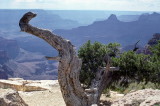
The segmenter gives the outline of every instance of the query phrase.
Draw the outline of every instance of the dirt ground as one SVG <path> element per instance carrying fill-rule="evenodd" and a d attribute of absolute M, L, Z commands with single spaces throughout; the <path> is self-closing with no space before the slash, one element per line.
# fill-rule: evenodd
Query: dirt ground
<path fill-rule="evenodd" d="M 30 106 L 65 106 L 65 105 L 60 89 L 60 87 L 57 80 L 44 80 L 34 81 L 30 80 L 30 82 L 33 82 L 29 85 L 32 85 L 42 87 L 47 89 L 49 90 L 39 91 L 33 91 L 29 92 L 19 91 L 18 90 L 19 94 L 25 102 L 27 104 Z M 105 94 L 102 94 L 101 99 L 101 106 L 110 106 L 111 102 L 109 102 L 113 100 L 113 98 L 111 99 L 112 98 L 107 98 Z M 3 95 L 3 93 L 8 91 L 10 89 L 0 89 L 0 95 Z M 17 83 L 20 82 L 18 79 Z M 12 81 L 15 82 L 17 81 Z M 114 99 L 115 101 L 115 98 Z"/>
<path fill-rule="evenodd" d="M 40 86 L 46 88 L 48 88 L 48 90 L 40 91 L 35 91 L 27 92 L 19 91 L 18 90 L 19 94 L 28 106 L 65 106 L 65 105 L 60 89 L 60 87 L 57 80 L 51 80 L 53 81 L 47 80 L 43 80 L 39 81 L 32 81 L 33 83 L 32 84 L 36 86 Z M 141 103 L 142 105 L 143 106 L 151 106 L 154 104 L 160 103 L 160 99 L 159 101 L 160 95 L 160 90 L 146 89 L 142 90 L 131 92 L 125 95 L 123 94 L 119 94 L 118 92 L 110 91 L 110 97 L 106 97 L 106 94 L 102 94 L 100 101 L 100 106 L 111 106 L 111 105 L 115 106 L 119 106 L 130 105 L 134 104 L 135 98 L 137 102 L 136 103 Z M 5 89 L 0 88 L 0 96 L 3 96 L 5 93 L 10 92 L 8 91 L 12 89 Z M 155 105 L 158 106 L 160 105 Z M 131 102 L 132 101 L 134 102 Z"/>
<path fill-rule="evenodd" d="M 65 106 L 65 104 L 61 93 L 60 88 L 58 84 L 56 84 L 51 88 L 53 89 L 42 91 L 37 91 L 29 92 L 25 92 L 19 91 L 19 93 L 23 100 L 30 106 Z M 113 102 L 113 98 L 111 99 L 112 98 L 108 98 L 103 94 L 102 94 L 101 99 L 101 106 L 110 106 L 111 102 L 112 100 Z M 116 99 L 115 97 L 114 100 Z"/>
<path fill-rule="evenodd" d="M 30 106 L 65 106 L 65 105 L 60 89 L 58 84 L 55 84 L 52 89 L 43 91 L 26 92 L 19 91 L 19 93 L 23 100 Z"/>

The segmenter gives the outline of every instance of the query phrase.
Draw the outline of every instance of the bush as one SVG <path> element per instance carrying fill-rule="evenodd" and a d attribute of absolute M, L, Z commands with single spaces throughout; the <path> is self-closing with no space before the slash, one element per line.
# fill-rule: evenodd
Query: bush
<path fill-rule="evenodd" d="M 105 62 L 104 64 L 103 59 L 106 54 L 110 54 L 115 56 L 116 55 L 120 52 L 119 51 L 118 47 L 120 47 L 120 44 L 115 43 L 111 43 L 107 45 L 102 44 L 98 42 L 93 42 L 95 43 L 91 44 L 91 41 L 89 41 L 83 45 L 79 50 L 78 52 L 78 56 L 82 59 L 82 66 L 80 74 L 80 82 L 88 86 L 90 85 L 91 81 L 95 76 L 95 72 L 96 73 L 99 66 L 103 67 L 105 66 Z"/>
<path fill-rule="evenodd" d="M 127 51 L 129 52 L 123 52 L 125 53 L 121 54 L 119 58 L 112 58 L 112 62 L 113 66 L 120 67 L 120 68 L 119 72 L 115 73 L 115 76 L 119 76 L 114 79 L 118 81 L 121 80 L 121 85 L 126 86 L 127 86 L 128 83 L 132 81 L 139 81 L 137 82 L 143 81 L 147 81 L 149 80 L 149 76 L 152 72 L 149 70 L 148 69 L 150 68 L 149 61 L 149 57 L 148 55 L 140 54 L 136 54 L 136 53 L 132 51 Z"/>
<path fill-rule="evenodd" d="M 112 66 L 119 67 L 120 67 L 120 70 L 118 72 L 114 72 L 113 75 L 113 80 L 111 85 L 109 88 L 113 89 L 117 89 L 121 91 L 123 91 L 129 84 L 134 83 L 140 83 L 142 82 L 146 84 L 149 82 L 152 83 L 154 83 L 154 86 L 158 86 L 155 88 L 160 88 L 159 86 L 160 84 L 160 42 L 156 45 L 150 48 L 152 55 L 138 54 L 132 51 L 125 52 L 119 55 L 119 50 L 120 44 L 115 43 L 111 43 L 107 45 L 102 44 L 98 42 L 94 42 L 92 45 L 90 41 L 89 41 L 83 45 L 79 50 L 78 52 L 78 56 L 82 59 L 82 69 L 80 75 L 80 82 L 88 86 L 90 85 L 92 79 L 94 78 L 98 68 L 100 66 L 104 67 L 105 65 L 104 61 L 103 63 L 103 58 L 106 54 L 110 54 L 111 57 L 112 55 Z M 117 88 L 120 87 L 122 88 Z"/>

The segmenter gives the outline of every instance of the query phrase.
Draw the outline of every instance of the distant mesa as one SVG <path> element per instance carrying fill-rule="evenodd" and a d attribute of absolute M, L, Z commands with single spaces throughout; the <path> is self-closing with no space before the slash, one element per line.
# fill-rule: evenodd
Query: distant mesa
<path fill-rule="evenodd" d="M 160 14 L 156 12 L 154 12 L 151 14 L 147 13 L 143 14 L 139 17 L 139 20 L 144 21 L 158 21 L 160 17 Z"/>

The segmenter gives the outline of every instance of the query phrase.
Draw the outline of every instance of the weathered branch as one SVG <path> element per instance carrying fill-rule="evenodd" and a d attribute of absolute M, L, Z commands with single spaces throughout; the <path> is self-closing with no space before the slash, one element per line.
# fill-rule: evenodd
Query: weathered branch
<path fill-rule="evenodd" d="M 22 31 L 32 34 L 40 38 L 41 38 L 47 42 L 59 52 L 59 57 L 60 57 L 58 69 L 58 79 L 61 89 L 62 94 L 67 106 L 75 106 L 72 104 L 75 104 L 77 106 L 87 106 L 88 104 L 87 100 L 87 96 L 84 91 L 84 90 L 81 86 L 80 82 L 79 81 L 79 73 L 81 66 L 82 62 L 81 61 L 77 56 L 72 44 L 66 40 L 61 37 L 54 34 L 51 31 L 34 27 L 29 24 L 29 21 L 37 15 L 31 12 L 28 12 L 22 17 L 19 23 L 21 30 Z"/>
<path fill-rule="evenodd" d="M 140 40 L 136 42 L 134 46 L 133 52 L 135 52 L 140 48 L 137 47 L 137 43 L 138 44 Z"/>
<path fill-rule="evenodd" d="M 109 56 L 105 56 L 106 68 L 104 68 L 100 67 L 97 72 L 96 75 L 95 79 L 92 80 L 90 89 L 93 90 L 94 88 L 94 92 L 92 92 L 90 96 L 92 97 L 90 97 L 92 100 L 92 104 L 96 104 L 99 103 L 100 97 L 102 93 L 102 92 L 106 87 L 107 86 L 109 85 L 112 79 L 112 74 L 111 74 L 112 72 L 110 70 L 110 63 L 111 61 Z"/>
<path fill-rule="evenodd" d="M 56 56 L 58 57 L 50 57 L 46 56 L 45 58 L 48 60 L 55 60 L 59 61 L 60 59 L 60 57 Z"/>
<path fill-rule="evenodd" d="M 51 31 L 34 27 L 29 24 L 29 21 L 37 15 L 31 12 L 28 12 L 22 17 L 19 23 L 21 30 L 22 31 L 29 33 L 38 37 L 41 38 L 47 42 L 54 48 L 59 52 L 59 56 L 55 57 L 47 57 L 47 59 L 52 60 L 57 60 L 59 61 L 58 72 L 58 79 L 63 97 L 65 102 L 67 106 L 90 106 L 93 104 L 98 104 L 101 93 L 105 86 L 107 86 L 111 80 L 110 64 L 109 58 L 106 58 L 109 60 L 106 60 L 107 64 L 107 67 L 105 71 L 103 70 L 105 69 L 100 68 L 96 75 L 96 77 L 92 82 L 90 89 L 88 89 L 84 90 L 81 86 L 80 82 L 79 81 L 79 76 L 82 63 L 82 61 L 78 58 L 74 49 L 74 46 L 67 40 L 63 39 L 63 38 L 52 33 Z"/>

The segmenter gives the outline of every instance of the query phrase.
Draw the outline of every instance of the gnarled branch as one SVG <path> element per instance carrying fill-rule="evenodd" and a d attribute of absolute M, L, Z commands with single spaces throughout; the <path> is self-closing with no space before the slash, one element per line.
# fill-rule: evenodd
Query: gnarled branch
<path fill-rule="evenodd" d="M 79 76 L 82 63 L 82 61 L 78 58 L 74 49 L 74 47 L 70 42 L 66 40 L 61 37 L 54 34 L 50 31 L 45 29 L 41 29 L 33 26 L 29 24 L 29 22 L 32 18 L 36 17 L 36 14 L 31 12 L 27 12 L 29 13 L 24 14 L 19 23 L 21 30 L 22 31 L 29 33 L 43 39 L 59 52 L 59 56 L 55 57 L 46 57 L 49 59 L 55 59 L 59 61 L 58 72 L 58 79 L 63 97 L 65 102 L 67 106 L 90 106 L 93 104 L 98 104 L 101 93 L 105 86 L 107 86 L 111 80 L 109 68 L 109 62 L 108 60 L 106 71 L 105 71 L 101 69 L 100 70 L 97 74 L 96 78 L 92 81 L 92 85 L 89 90 L 84 90 L 81 86 L 80 82 L 79 81 Z M 109 80 L 106 79 L 110 78 L 109 79 Z"/>

